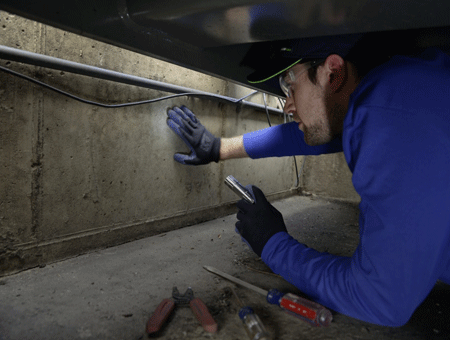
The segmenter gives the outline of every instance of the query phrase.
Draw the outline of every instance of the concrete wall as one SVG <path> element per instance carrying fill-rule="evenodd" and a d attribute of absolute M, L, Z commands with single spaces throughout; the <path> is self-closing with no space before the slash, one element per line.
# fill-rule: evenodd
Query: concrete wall
<path fill-rule="evenodd" d="M 234 212 L 236 196 L 223 185 L 223 179 L 231 173 L 244 184 L 256 184 L 272 199 L 295 193 L 296 176 L 292 158 L 257 160 L 242 159 L 196 167 L 181 166 L 172 159 L 174 151 L 187 151 L 185 145 L 166 125 L 166 109 L 175 105 L 188 105 L 215 136 L 229 137 L 269 126 L 265 113 L 223 104 L 208 99 L 180 98 L 150 104 L 117 109 L 107 109 L 81 103 L 0 71 L 0 275 L 39 265 L 92 250 L 179 228 Z M 12 47 L 210 92 L 239 97 L 250 90 L 195 72 L 9 14 L 0 11 L 0 44 Z M 119 103 L 156 98 L 167 94 L 159 92 L 17 63 L 0 60 L 1 65 L 28 75 L 81 97 L 106 103 Z M 307 173 L 317 173 L 309 159 L 302 178 L 308 191 L 313 191 L 317 181 Z M 272 124 L 282 123 L 281 117 L 272 116 Z M 278 106 L 276 98 L 270 98 L 269 105 Z M 297 157 L 300 167 L 303 157 Z"/>
<path fill-rule="evenodd" d="M 311 156 L 306 157 L 300 185 L 304 194 L 312 193 L 321 197 L 346 201 L 356 203 L 360 202 L 360 197 L 355 190 L 350 179 L 352 175 L 345 160 L 344 153 L 338 153 L 329 155 Z"/>

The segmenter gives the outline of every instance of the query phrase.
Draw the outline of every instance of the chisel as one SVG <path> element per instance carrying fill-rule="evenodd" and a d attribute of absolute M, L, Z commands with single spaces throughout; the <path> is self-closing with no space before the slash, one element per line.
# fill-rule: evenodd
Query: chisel
<path fill-rule="evenodd" d="M 205 269 L 228 280 L 266 296 L 266 300 L 270 303 L 280 306 L 285 311 L 315 326 L 322 327 L 328 326 L 332 320 L 332 315 L 330 311 L 321 305 L 317 303 L 298 296 L 291 293 L 284 294 L 276 289 L 272 289 L 268 291 L 255 286 L 214 268 L 210 266 L 204 266 Z"/>

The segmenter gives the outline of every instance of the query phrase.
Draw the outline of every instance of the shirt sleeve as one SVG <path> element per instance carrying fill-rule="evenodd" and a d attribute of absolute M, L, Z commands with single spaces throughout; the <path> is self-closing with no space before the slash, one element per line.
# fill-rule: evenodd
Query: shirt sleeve
<path fill-rule="evenodd" d="M 298 127 L 298 123 L 291 122 L 244 134 L 244 147 L 248 155 L 253 159 L 272 157 L 278 157 L 298 155 L 316 155 L 340 152 L 342 151 L 342 139 L 338 138 L 326 144 L 318 146 L 310 146 L 305 143 L 303 132 Z"/>
<path fill-rule="evenodd" d="M 427 126 L 424 121 L 410 112 L 372 107 L 359 110 L 363 121 L 357 122 L 347 147 L 354 149 L 351 165 L 353 172 L 353 184 L 361 197 L 360 210 L 360 242 L 352 257 L 342 257 L 316 251 L 296 241 L 286 233 L 279 233 L 273 236 L 263 249 L 262 259 L 274 272 L 282 276 L 316 301 L 336 311 L 364 321 L 387 326 L 400 326 L 406 323 L 414 311 L 429 293 L 448 265 L 450 250 L 450 214 L 449 210 L 450 168 L 448 161 L 449 140 L 448 133 L 450 128 L 443 112 L 440 117 L 428 115 L 428 121 L 438 120 Z M 421 131 L 419 135 L 410 131 Z"/>

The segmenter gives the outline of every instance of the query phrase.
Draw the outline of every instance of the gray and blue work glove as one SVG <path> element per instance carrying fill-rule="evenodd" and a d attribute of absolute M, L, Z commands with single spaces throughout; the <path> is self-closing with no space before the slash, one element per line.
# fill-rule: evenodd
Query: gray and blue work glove
<path fill-rule="evenodd" d="M 218 162 L 220 157 L 220 138 L 216 137 L 207 130 L 187 107 L 182 106 L 180 107 L 174 107 L 167 112 L 168 117 L 167 122 L 168 126 L 185 142 L 191 151 L 190 154 L 175 153 L 174 158 L 179 163 L 190 165 L 198 165 L 211 163 L 211 161 Z"/>
<path fill-rule="evenodd" d="M 264 247 L 271 237 L 279 232 L 287 232 L 287 230 L 281 213 L 269 203 L 261 190 L 255 186 L 250 187 L 255 201 L 254 205 L 242 199 L 237 204 L 239 211 L 236 216 L 238 220 L 235 225 L 238 232 L 244 240 L 257 255 L 261 257 L 262 252 Z"/>

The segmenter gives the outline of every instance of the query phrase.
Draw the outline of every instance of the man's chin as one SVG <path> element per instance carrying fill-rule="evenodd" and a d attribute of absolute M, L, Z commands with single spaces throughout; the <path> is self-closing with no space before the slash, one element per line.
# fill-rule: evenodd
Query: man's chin
<path fill-rule="evenodd" d="M 312 134 L 306 129 L 304 132 L 304 140 L 307 145 L 312 146 L 324 145 L 325 144 L 331 142 L 332 138 L 321 136 L 317 134 Z"/>

